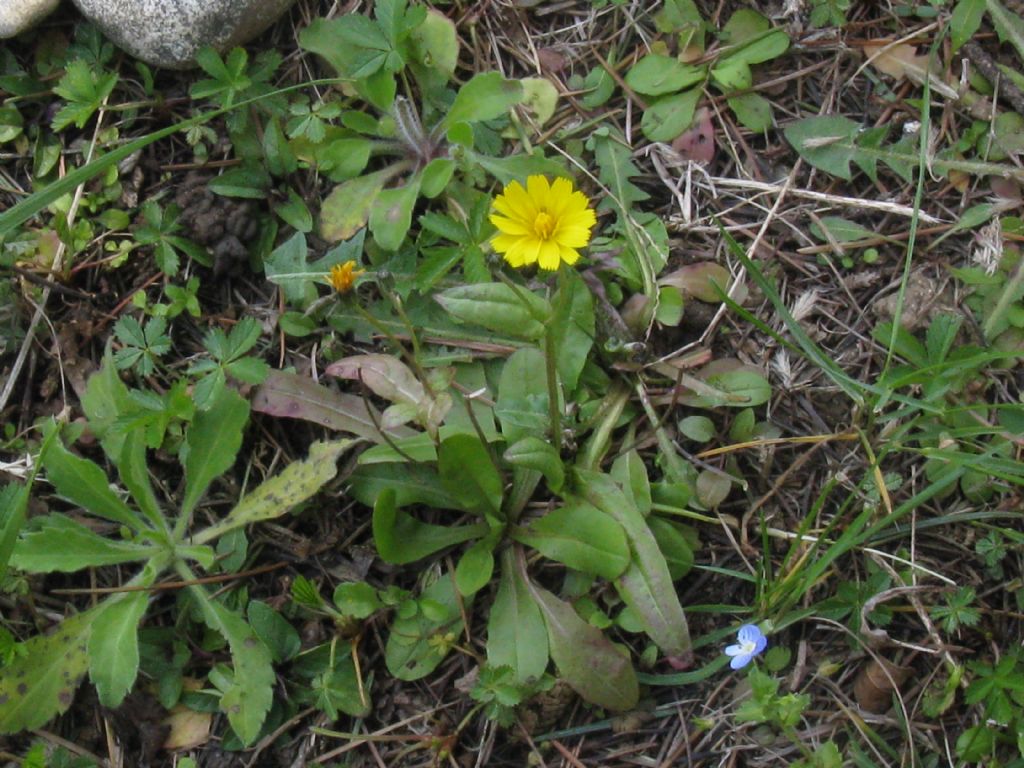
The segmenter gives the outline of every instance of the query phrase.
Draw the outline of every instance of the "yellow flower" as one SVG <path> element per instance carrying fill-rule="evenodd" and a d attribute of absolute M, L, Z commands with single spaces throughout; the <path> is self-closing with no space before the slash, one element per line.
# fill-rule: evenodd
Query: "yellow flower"
<path fill-rule="evenodd" d="M 590 242 L 591 230 L 596 223 L 596 214 L 588 205 L 589 199 L 580 191 L 574 191 L 572 182 L 564 178 L 556 178 L 552 184 L 543 175 L 528 176 L 526 188 L 516 181 L 509 183 L 493 203 L 494 212 L 488 218 L 500 232 L 491 241 L 494 248 L 513 268 L 537 263 L 544 270 L 557 270 L 561 262 L 571 265 L 579 259 L 579 250 Z"/>
<path fill-rule="evenodd" d="M 365 270 L 359 270 L 355 269 L 355 260 L 349 260 L 341 264 L 337 264 L 331 267 L 330 272 L 326 277 L 336 292 L 340 294 L 345 294 L 351 290 L 357 277 L 364 274 Z"/>

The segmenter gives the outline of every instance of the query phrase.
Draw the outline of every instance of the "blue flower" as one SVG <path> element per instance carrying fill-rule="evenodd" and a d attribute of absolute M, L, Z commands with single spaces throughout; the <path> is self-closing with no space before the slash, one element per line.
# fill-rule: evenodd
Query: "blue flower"
<path fill-rule="evenodd" d="M 753 657 L 761 653 L 767 647 L 767 638 L 755 624 L 745 624 L 738 631 L 738 644 L 728 646 L 725 650 L 726 655 L 732 657 L 730 667 L 735 670 L 741 669 L 749 664 Z"/>

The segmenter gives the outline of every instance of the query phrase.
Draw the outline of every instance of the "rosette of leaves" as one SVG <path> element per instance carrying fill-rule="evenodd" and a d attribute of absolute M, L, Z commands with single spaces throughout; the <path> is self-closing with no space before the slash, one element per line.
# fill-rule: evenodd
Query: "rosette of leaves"
<path fill-rule="evenodd" d="M 351 496 L 372 509 L 372 536 L 381 559 L 399 565 L 418 563 L 433 574 L 413 596 L 393 606 L 354 585 L 347 587 L 337 609 L 357 619 L 395 607 L 384 655 L 389 672 L 403 681 L 422 678 L 437 668 L 461 636 L 466 616 L 487 604 L 487 667 L 507 669 L 501 679 L 526 691 L 553 665 L 556 673 L 589 702 L 617 711 L 635 706 L 639 693 L 633 662 L 612 641 L 606 629 L 642 634 L 651 651 L 681 661 L 691 654 L 687 622 L 673 583 L 692 567 L 693 532 L 661 512 L 683 508 L 692 494 L 680 483 L 651 483 L 640 455 L 631 450 L 614 462 L 609 473 L 594 470 L 589 450 L 569 462 L 541 435 L 550 434 L 547 367 L 537 343 L 546 333 L 555 338 L 557 380 L 566 400 L 579 403 L 585 419 L 599 420 L 616 396 L 590 361 L 596 315 L 591 294 L 577 273 L 569 272 L 551 300 L 505 283 L 482 283 L 448 289 L 438 300 L 453 321 L 487 329 L 497 344 L 519 347 L 507 359 L 414 371 L 413 366 L 381 355 L 361 355 L 336 361 L 327 371 L 363 387 L 364 398 L 322 390 L 319 398 L 305 385 L 273 378 L 256 394 L 260 409 L 299 416 L 290 403 L 302 403 L 302 417 L 361 434 L 377 444 L 362 452 L 349 480 Z M 540 585 L 527 566 L 527 550 L 569 569 L 581 587 L 560 595 Z M 606 612 L 587 596 L 590 586 L 606 582 L 615 596 Z M 373 395 L 393 403 L 380 416 L 370 416 L 368 397 Z M 583 439 L 588 426 L 567 417 L 563 425 Z M 442 571 L 440 556 L 457 549 L 453 571 Z"/>
<path fill-rule="evenodd" d="M 296 155 L 312 162 L 338 185 L 323 202 L 320 218 L 321 234 L 329 241 L 347 240 L 367 224 L 376 244 L 385 251 L 398 251 L 411 225 L 414 206 L 420 197 L 435 198 L 444 193 L 458 170 L 478 175 L 481 168 L 504 182 L 534 172 L 552 172 L 554 165 L 539 158 L 500 159 L 502 122 L 511 108 L 539 92 L 534 81 L 508 80 L 495 71 L 476 74 L 455 91 L 451 86 L 460 47 L 454 24 L 439 12 L 401 0 L 377 0 L 372 17 L 352 14 L 329 20 L 316 20 L 299 35 L 300 46 L 324 58 L 343 80 L 345 95 L 365 102 L 367 109 L 347 108 L 313 140 L 309 135 L 293 139 Z"/>
<path fill-rule="evenodd" d="M 726 96 L 727 103 L 739 122 L 752 131 L 763 132 L 771 126 L 773 118 L 770 104 L 765 98 L 750 90 L 753 85 L 752 66 L 776 59 L 788 50 L 789 38 L 783 30 L 772 27 L 770 21 L 752 8 L 737 9 L 718 34 L 718 45 L 713 54 L 705 52 L 704 33 L 708 27 L 692 2 L 674 2 L 673 13 L 659 15 L 659 29 L 665 32 L 676 32 L 680 37 L 680 52 L 675 57 L 663 51 L 650 53 L 639 60 L 626 74 L 625 81 L 631 90 L 649 100 L 641 121 L 641 130 L 650 141 L 670 142 L 684 132 L 691 124 L 705 85 L 709 83 Z M 712 59 L 707 63 L 694 63 L 706 58 Z"/>
<path fill-rule="evenodd" d="M 183 495 L 174 506 L 159 496 L 149 476 L 146 443 L 153 443 L 146 412 L 118 377 L 116 365 L 109 353 L 100 371 L 91 378 L 82 401 L 91 432 L 98 437 L 105 456 L 116 469 L 123 491 L 113 486 L 101 466 L 65 447 L 55 424 L 49 425 L 39 464 L 56 493 L 81 511 L 74 516 L 56 510 L 23 523 L 28 490 L 0 494 L 4 520 L 0 563 L 30 574 L 67 573 L 113 565 L 136 566 L 136 574 L 93 607 L 63 620 L 50 634 L 33 636 L 15 646 L 9 662 L 0 669 L 0 734 L 38 728 L 70 707 L 76 688 L 88 673 L 103 706 L 118 707 L 135 684 L 140 665 L 139 629 L 153 597 L 150 589 L 163 575 L 173 575 L 187 584 L 183 592 L 190 614 L 224 639 L 231 664 L 218 664 L 208 673 L 215 700 L 243 745 L 255 741 L 274 700 L 275 661 L 298 642 L 281 642 L 283 619 L 265 605 L 249 604 L 248 620 L 236 606 L 197 582 L 196 574 L 214 568 L 218 546 L 249 524 L 278 517 L 309 497 L 336 474 L 336 459 L 352 445 L 350 440 L 314 444 L 307 459 L 295 462 L 245 495 L 229 512 L 207 527 L 194 530 L 193 518 L 214 481 L 233 466 L 250 412 L 249 403 L 229 387 L 218 388 L 205 410 L 196 410 L 184 432 L 180 458 L 184 481 Z M 181 694 L 180 686 L 165 706 L 172 706 Z"/>

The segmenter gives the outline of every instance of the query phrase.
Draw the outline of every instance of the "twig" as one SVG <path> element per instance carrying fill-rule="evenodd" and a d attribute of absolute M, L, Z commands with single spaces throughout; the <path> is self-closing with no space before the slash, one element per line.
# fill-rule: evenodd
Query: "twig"
<path fill-rule="evenodd" d="M 982 75 L 995 87 L 998 82 L 998 93 L 1007 100 L 1018 114 L 1024 116 L 1024 92 L 1009 78 L 1002 75 L 991 56 L 976 41 L 969 41 L 961 49 L 978 71 Z"/>

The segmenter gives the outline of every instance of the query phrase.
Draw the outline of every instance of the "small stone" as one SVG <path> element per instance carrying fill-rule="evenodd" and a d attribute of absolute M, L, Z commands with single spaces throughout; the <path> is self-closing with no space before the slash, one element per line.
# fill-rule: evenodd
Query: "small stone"
<path fill-rule="evenodd" d="M 81 12 L 102 30 L 109 39 L 134 56 L 158 67 L 184 69 L 195 65 L 195 55 L 208 44 L 221 51 L 243 44 L 263 31 L 291 6 L 294 0 L 73 0 Z"/>
<path fill-rule="evenodd" d="M 4 0 L 0 5 L 0 38 L 7 38 L 12 37 L 29 28 L 37 23 L 56 8 L 59 0 Z"/>

